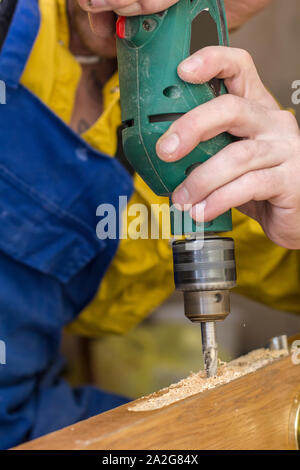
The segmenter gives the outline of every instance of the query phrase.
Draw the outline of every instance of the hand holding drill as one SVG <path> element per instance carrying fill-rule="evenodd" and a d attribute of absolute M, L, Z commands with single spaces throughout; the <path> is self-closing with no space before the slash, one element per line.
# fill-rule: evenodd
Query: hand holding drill
<path fill-rule="evenodd" d="M 276 102 L 264 87 L 251 58 L 245 51 L 218 47 L 210 47 L 195 54 L 189 63 L 185 61 L 186 68 L 179 66 L 178 71 L 181 79 L 194 83 L 201 83 L 216 76 L 224 79 L 229 92 L 229 96 L 220 97 L 195 109 L 173 124 L 167 135 L 178 134 L 179 142 L 175 149 L 174 136 L 171 152 L 164 151 L 160 141 L 157 148 L 159 156 L 164 160 L 173 161 L 184 157 L 199 142 L 226 130 L 244 139 L 229 146 L 191 174 L 182 188 L 174 194 L 174 201 L 181 203 L 188 201 L 195 206 L 199 203 L 205 204 L 205 220 L 209 221 L 231 207 L 236 207 L 259 222 L 270 239 L 281 246 L 292 249 L 300 249 L 300 188 L 299 184 L 300 164 L 300 134 L 297 122 L 292 114 L 281 110 Z M 130 16 L 161 11 L 178 2 L 174 0 L 146 0 L 137 2 L 133 0 L 106 0 L 105 4 L 97 1 L 79 0 L 80 6 L 90 13 L 95 32 L 102 35 L 104 25 L 112 24 L 115 29 L 115 20 L 113 12 Z M 225 0 L 229 28 L 235 28 L 239 26 L 254 13 L 268 4 L 271 0 Z M 220 165 L 224 168 L 223 162 L 226 157 L 226 172 L 219 172 Z M 207 179 L 207 172 L 215 177 Z M 191 119 L 196 125 L 190 126 Z M 198 211 L 193 209 L 193 216 Z"/>

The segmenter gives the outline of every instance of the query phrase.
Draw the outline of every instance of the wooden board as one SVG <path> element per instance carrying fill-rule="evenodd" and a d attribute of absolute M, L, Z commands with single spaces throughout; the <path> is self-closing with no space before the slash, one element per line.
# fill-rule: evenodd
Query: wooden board
<path fill-rule="evenodd" d="M 17 448 L 25 450 L 177 450 L 252 449 L 297 449 L 295 419 L 300 397 L 300 365 L 294 365 L 288 356 L 258 371 L 227 384 L 191 397 L 159 410 L 148 412 L 129 412 L 128 406 L 124 406 L 26 444 Z"/>

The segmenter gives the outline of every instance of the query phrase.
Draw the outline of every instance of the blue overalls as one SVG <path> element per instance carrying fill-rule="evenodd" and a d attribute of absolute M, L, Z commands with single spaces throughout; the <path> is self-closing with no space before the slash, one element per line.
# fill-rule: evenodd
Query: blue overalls
<path fill-rule="evenodd" d="M 8 448 L 92 416 L 124 403 L 125 399 L 102 392 L 93 387 L 71 388 L 60 376 L 63 362 L 60 353 L 61 334 L 64 326 L 73 320 L 92 299 L 118 247 L 118 240 L 99 240 L 96 236 L 96 209 L 100 203 L 109 203 L 117 207 L 119 195 L 130 197 L 133 190 L 132 178 L 118 161 L 95 151 L 58 118 L 36 97 L 19 83 L 38 31 L 40 18 L 37 0 L 20 0 L 0 57 L 0 77 L 7 85 L 7 105 L 0 105 L 0 340 L 6 344 L 6 365 L 0 364 L 0 449 Z"/>

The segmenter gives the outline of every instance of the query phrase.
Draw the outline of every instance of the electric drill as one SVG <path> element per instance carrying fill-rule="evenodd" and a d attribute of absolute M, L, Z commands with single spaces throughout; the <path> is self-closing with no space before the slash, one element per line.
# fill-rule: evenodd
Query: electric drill
<path fill-rule="evenodd" d="M 224 133 L 206 142 L 201 142 L 189 155 L 177 162 L 167 163 L 159 159 L 156 153 L 156 143 L 174 121 L 197 106 L 228 92 L 222 80 L 214 79 L 207 84 L 195 85 L 181 81 L 177 73 L 177 67 L 182 61 L 201 48 L 212 45 L 228 45 L 228 33 L 223 0 L 180 0 L 177 4 L 164 11 L 154 14 L 131 17 L 119 17 L 117 24 L 117 43 L 123 129 L 122 136 L 125 155 L 135 170 L 157 195 L 170 197 L 173 192 L 185 179 L 189 173 L 233 141 L 233 137 Z M 185 314 L 190 320 L 201 324 L 204 361 L 207 376 L 211 377 L 217 375 L 218 361 L 218 351 L 215 322 L 224 320 L 230 312 L 229 290 L 236 285 L 236 271 L 233 239 L 217 235 L 232 230 L 232 222 L 231 211 L 208 223 L 196 224 L 186 212 L 180 224 L 176 223 L 173 208 L 171 214 L 172 235 L 183 235 L 183 239 L 173 242 L 174 274 L 176 288 L 184 293 Z"/>

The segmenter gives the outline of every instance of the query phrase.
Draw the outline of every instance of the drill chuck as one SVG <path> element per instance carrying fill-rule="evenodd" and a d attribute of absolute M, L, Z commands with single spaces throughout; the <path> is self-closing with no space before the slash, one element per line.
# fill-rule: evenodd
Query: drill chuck
<path fill-rule="evenodd" d="M 193 322 L 213 322 L 225 320 L 230 312 L 230 297 L 229 290 L 208 291 L 202 291 L 184 292 L 184 297 L 185 315 Z"/>
<path fill-rule="evenodd" d="M 202 239 L 189 239 L 173 242 L 174 269 L 175 283 L 177 289 L 184 292 L 185 315 L 193 322 L 212 322 L 224 320 L 230 312 L 230 303 L 229 290 L 236 286 L 236 271 L 234 247 L 234 241 L 230 238 L 223 238 L 215 236 L 209 237 Z"/>

